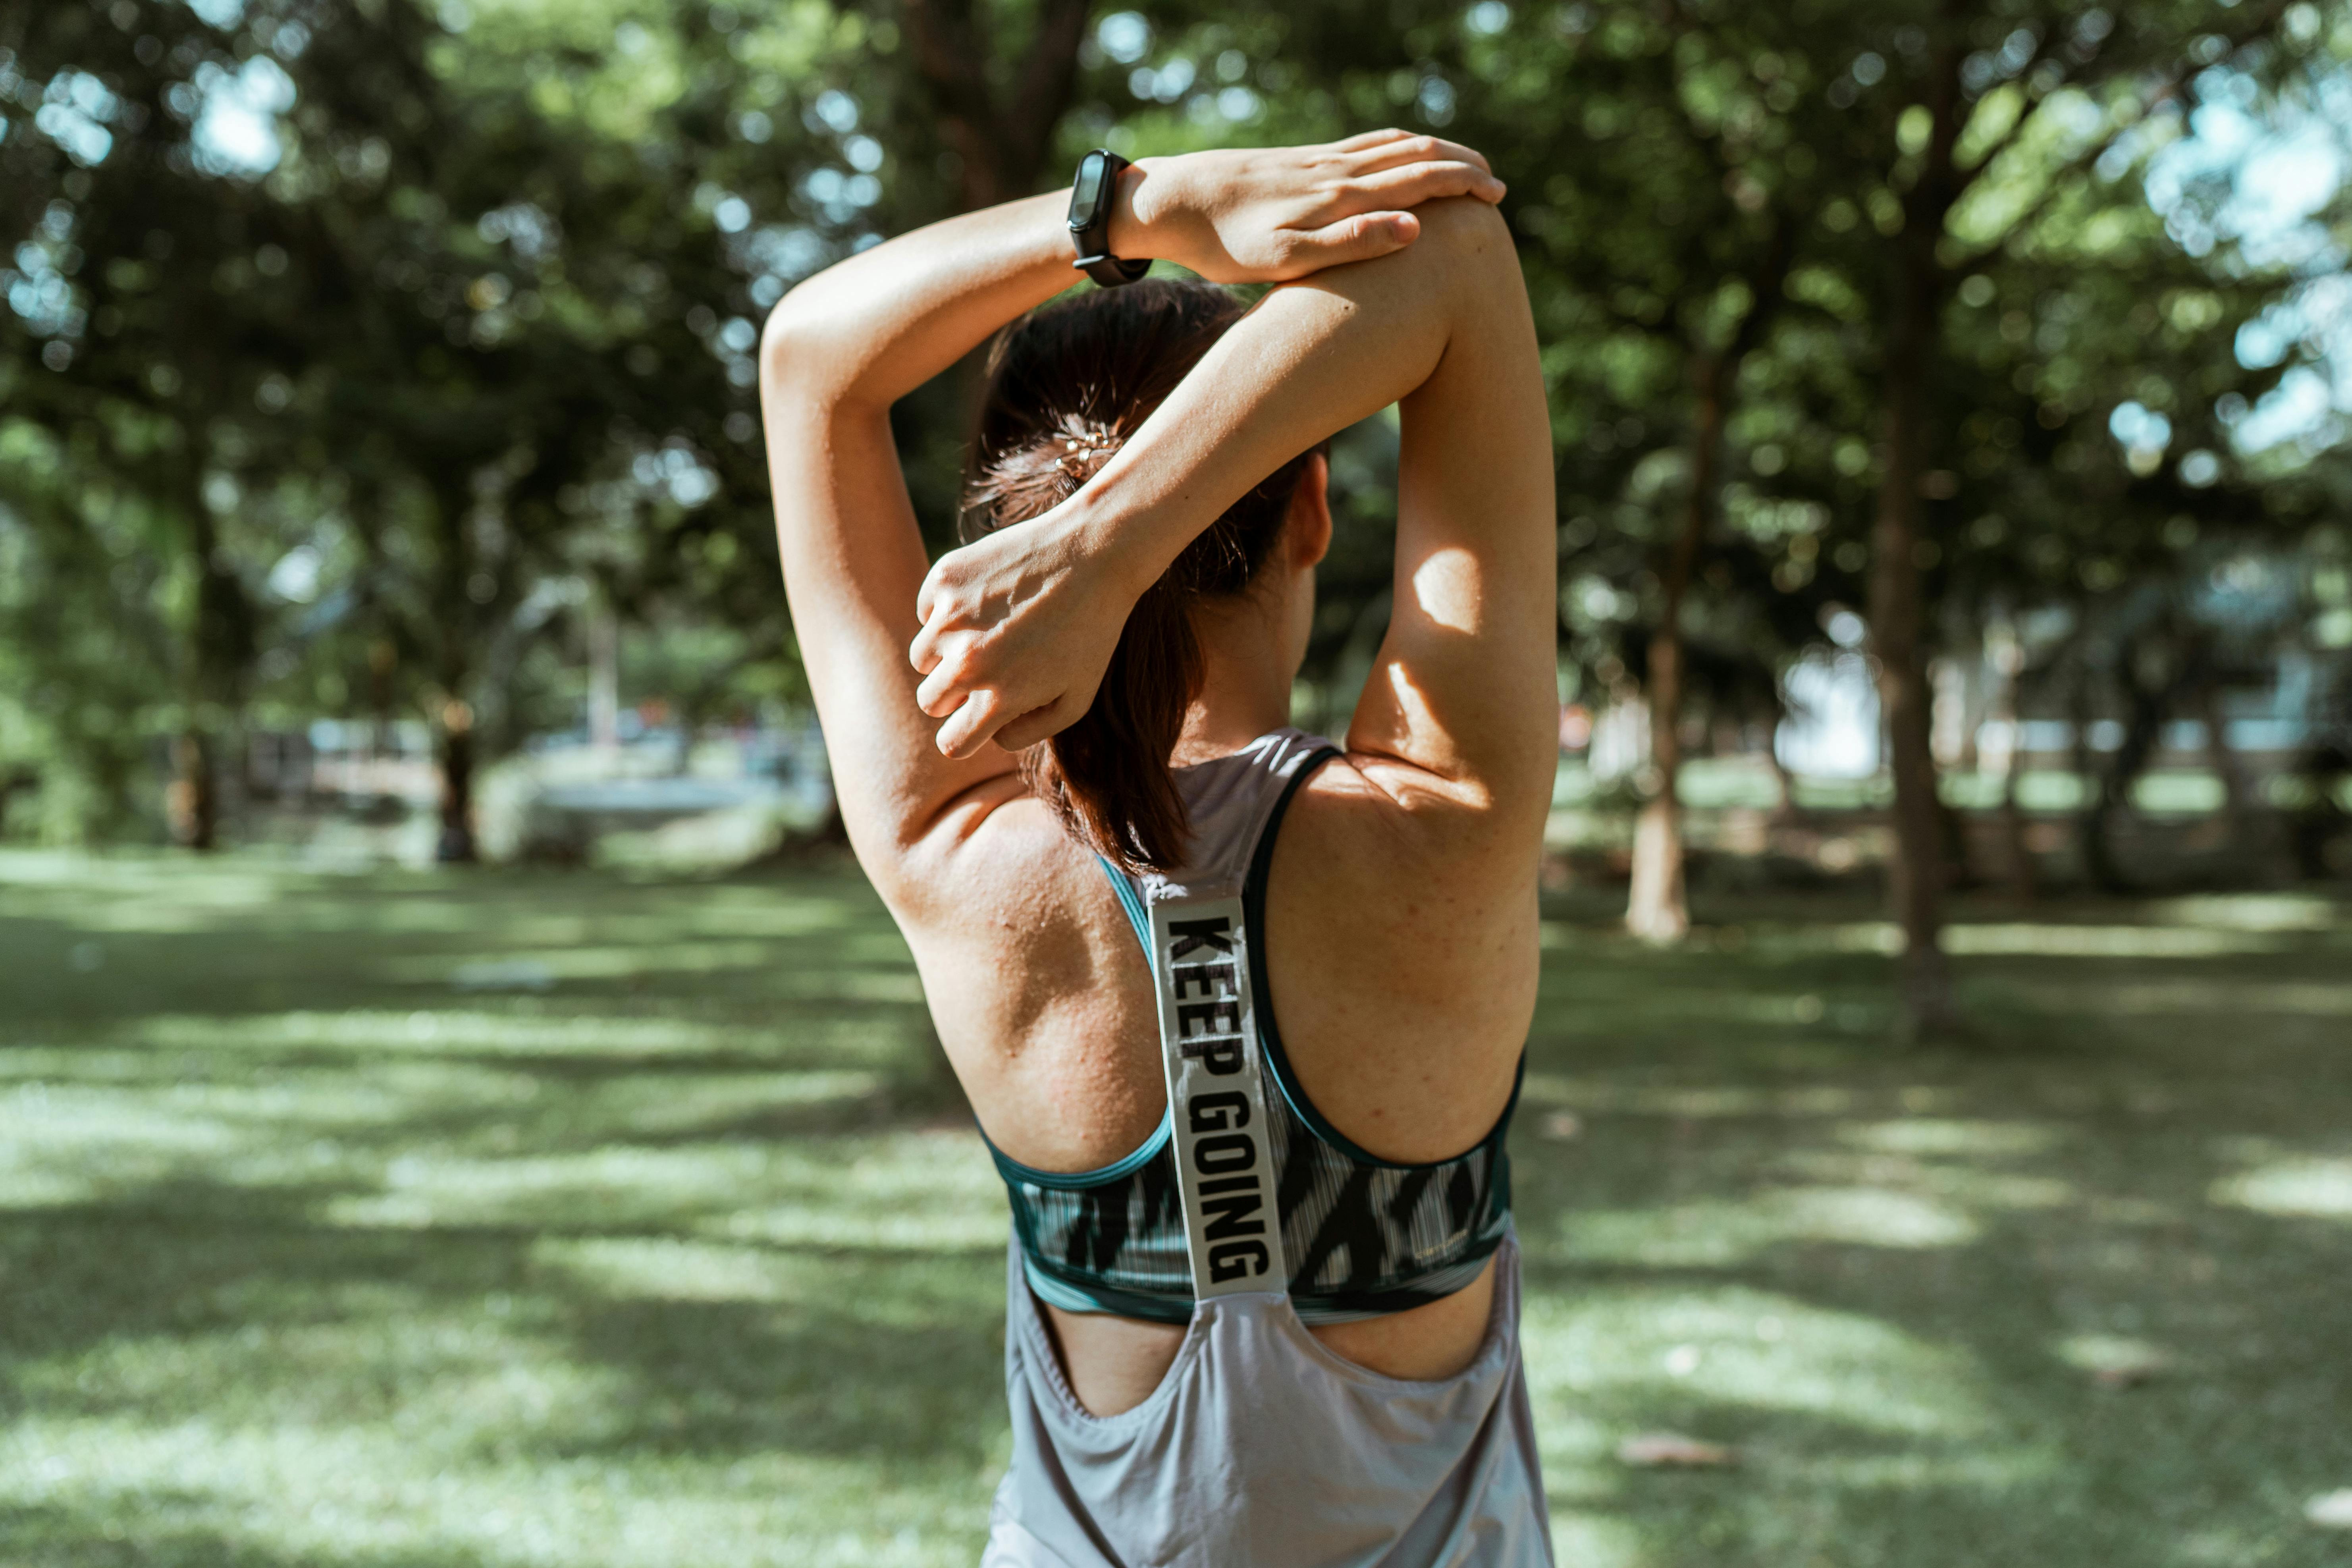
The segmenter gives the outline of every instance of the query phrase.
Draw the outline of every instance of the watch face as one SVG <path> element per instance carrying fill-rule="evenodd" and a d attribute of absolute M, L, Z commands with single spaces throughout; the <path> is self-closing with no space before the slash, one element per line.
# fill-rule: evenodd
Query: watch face
<path fill-rule="evenodd" d="M 1103 176 L 1107 162 L 1098 152 L 1089 152 L 1083 160 L 1076 179 L 1068 222 L 1073 228 L 1091 227 L 1098 217 L 1104 183 Z"/>

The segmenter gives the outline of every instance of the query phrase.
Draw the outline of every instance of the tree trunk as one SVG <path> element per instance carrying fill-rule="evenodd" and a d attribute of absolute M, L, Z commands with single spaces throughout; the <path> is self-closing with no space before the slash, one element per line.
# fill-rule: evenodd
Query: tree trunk
<path fill-rule="evenodd" d="M 1884 428 L 1887 458 L 1873 526 L 1868 604 L 1873 649 L 1879 662 L 1877 684 L 1888 737 L 1895 786 L 1895 851 L 1889 876 L 1893 914 L 1904 939 L 1899 985 L 1900 1033 L 1912 1040 L 1948 1034 L 1957 1029 L 1947 961 L 1940 943 L 1945 872 L 1937 772 L 1930 746 L 1930 696 L 1926 666 L 1918 547 L 1921 542 L 1921 484 L 1927 465 L 1927 389 L 1930 377 L 1941 281 L 1932 250 L 1934 232 L 1920 236 L 1906 231 L 1886 347 Z"/>
<path fill-rule="evenodd" d="M 1078 50 L 1086 37 L 1091 0 L 1041 0 L 1029 48 L 1018 61 L 993 61 L 987 42 L 991 28 L 974 11 L 974 0 L 907 0 L 900 10 L 912 44 L 913 58 L 942 138 L 956 159 L 956 211 L 971 212 L 1034 194 L 1056 130 L 1075 94 Z M 976 430 L 986 391 L 986 346 L 964 355 L 952 373 L 959 420 L 967 433 Z M 992 67 L 1004 69 L 1013 90 L 1000 93 Z"/>
<path fill-rule="evenodd" d="M 2296 869 L 2305 879 L 2321 880 L 2331 876 L 2330 849 L 2351 818 L 2337 797 L 2347 775 L 2352 773 L 2352 747 L 2339 731 L 2327 734 L 2305 750 L 2298 771 L 2307 793 L 2291 820 L 2291 838 Z"/>
<path fill-rule="evenodd" d="M 1785 212 L 1778 215 L 1748 278 L 1750 303 L 1726 344 L 1693 355 L 1694 427 L 1690 480 L 1682 523 L 1661 574 L 1664 601 L 1659 626 L 1648 647 L 1645 681 L 1650 709 L 1650 742 L 1654 792 L 1637 818 L 1626 925 L 1635 935 L 1657 943 L 1678 942 L 1688 931 L 1683 810 L 1679 802 L 1680 725 L 1686 659 L 1681 625 L 1683 607 L 1717 503 L 1729 395 L 1739 366 L 1774 319 L 1792 258 L 1796 226 Z"/>
<path fill-rule="evenodd" d="M 470 864 L 478 859 L 473 816 L 474 739 L 472 712 L 466 703 L 453 697 L 445 700 L 436 728 L 436 759 L 441 784 L 438 806 L 440 826 L 435 858 L 440 863 Z"/>
<path fill-rule="evenodd" d="M 1031 194 L 1075 88 L 1076 59 L 1091 7 L 1088 0 L 1045 0 L 1037 7 L 1033 39 L 1024 58 L 1010 62 L 1010 91 L 1000 95 L 992 80 L 989 26 L 974 15 L 973 0 L 908 0 L 901 11 L 911 38 L 916 66 L 926 86 L 942 136 L 957 157 L 960 211 L 971 211 Z"/>
<path fill-rule="evenodd" d="M 206 853 L 217 847 L 218 795 L 213 744 L 202 729 L 192 723 L 174 738 L 172 748 L 174 776 L 167 793 L 167 815 L 173 843 L 190 849 Z"/>
<path fill-rule="evenodd" d="M 251 607 L 235 574 L 225 565 L 215 521 L 192 468 L 187 471 L 184 502 L 189 525 L 188 552 L 196 570 L 191 619 L 187 625 L 184 687 L 189 715 L 173 746 L 174 779 L 168 792 L 167 813 L 175 843 L 205 853 L 216 848 L 220 805 L 218 748 L 210 731 L 224 712 L 234 715 L 240 706 L 246 669 L 249 668 L 257 645 Z"/>
<path fill-rule="evenodd" d="M 1653 637 L 1649 649 L 1647 680 L 1651 717 L 1651 755 L 1655 792 L 1642 805 L 1635 826 L 1627 927 L 1635 936 L 1658 944 L 1674 943 L 1688 933 L 1689 921 L 1685 893 L 1683 814 L 1677 793 L 1681 742 L 1676 729 L 1681 695 L 1680 640 L 1667 624 Z"/>
<path fill-rule="evenodd" d="M 2252 793 L 2243 769 L 2227 737 L 2227 721 L 2222 709 L 2221 682 L 2208 670 L 2197 685 L 2194 708 L 2204 730 L 2206 756 L 2224 792 L 2221 812 L 2226 837 L 2231 851 L 2242 853 L 2248 849 Z"/>
<path fill-rule="evenodd" d="M 2008 746 L 2002 761 L 1998 816 L 2000 852 L 1997 873 L 2013 900 L 2021 903 L 2032 903 L 2037 896 L 2036 879 L 2021 795 L 2025 760 L 2018 676 L 2006 668 L 1996 712 L 2008 730 Z"/>
<path fill-rule="evenodd" d="M 1662 576 L 1663 604 L 1659 625 L 1649 644 L 1645 683 L 1651 715 L 1650 738 L 1653 794 L 1642 807 L 1636 825 L 1627 927 L 1636 936 L 1658 944 L 1678 942 L 1688 931 L 1683 814 L 1678 794 L 1684 661 L 1680 617 L 1711 510 L 1724 431 L 1726 365 L 1721 356 L 1702 356 L 1695 374 L 1696 404 L 1690 482 L 1682 524 Z"/>
<path fill-rule="evenodd" d="M 2076 779 L 2077 809 L 2074 833 L 2084 878 L 2094 888 L 2113 891 L 2117 874 L 2105 859 L 2107 843 L 2103 822 L 2104 782 L 2089 737 L 2095 712 L 2090 669 L 2085 666 L 2077 669 L 2070 700 L 2069 721 L 2073 732 L 2070 749 L 2071 764 Z"/>
<path fill-rule="evenodd" d="M 612 754 L 619 750 L 619 626 L 614 607 L 600 596 L 592 605 L 587 616 L 587 638 L 589 657 L 588 729 L 591 747 L 601 753 Z"/>
<path fill-rule="evenodd" d="M 2036 876 L 2027 833 L 2027 825 L 2019 796 L 2023 766 L 2023 748 L 2013 741 L 2004 772 L 2000 814 L 2004 863 L 2002 868 L 2011 896 L 2021 903 L 2032 903 L 2037 896 Z"/>
<path fill-rule="evenodd" d="M 1766 750 L 1766 755 L 1777 786 L 1778 799 L 1769 816 L 1770 824 L 1777 826 L 1800 825 L 1806 820 L 1805 809 L 1798 800 L 1796 777 L 1778 752 L 1777 737 L 1780 718 L 1776 718 Z"/>

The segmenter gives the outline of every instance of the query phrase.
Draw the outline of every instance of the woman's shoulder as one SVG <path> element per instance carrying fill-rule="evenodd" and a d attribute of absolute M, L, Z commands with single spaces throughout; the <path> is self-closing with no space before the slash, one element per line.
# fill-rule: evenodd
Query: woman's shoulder
<path fill-rule="evenodd" d="M 1528 873 L 1540 850 L 1545 813 L 1529 809 L 1525 792 L 1498 789 L 1492 782 L 1465 772 L 1452 776 L 1376 752 L 1336 748 L 1333 754 L 1303 784 L 1291 813 L 1298 837 L 1316 844 L 1318 860 L 1331 856 L 1370 869 L 1472 882 Z"/>

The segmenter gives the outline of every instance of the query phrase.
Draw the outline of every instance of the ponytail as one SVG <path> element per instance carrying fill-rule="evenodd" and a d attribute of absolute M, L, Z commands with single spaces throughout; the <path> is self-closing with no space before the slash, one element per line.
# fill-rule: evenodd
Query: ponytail
<path fill-rule="evenodd" d="M 1191 704 L 1200 694 L 1205 658 L 1191 609 L 1197 601 L 1237 595 L 1247 588 L 1278 541 L 1307 460 L 1303 454 L 1253 489 L 1189 545 L 1132 609 L 1091 707 L 1076 722 L 1020 755 L 1021 775 L 1072 837 L 1129 872 L 1173 869 L 1184 860 L 1191 827 L 1170 763 Z M 1001 335 L 991 355 L 989 384 L 959 530 L 965 540 L 1037 516 L 1071 497 L 1138 428 L 1243 310 L 1239 301 L 1213 285 L 1149 279 L 1125 289 L 1092 291 L 1034 313 Z"/>

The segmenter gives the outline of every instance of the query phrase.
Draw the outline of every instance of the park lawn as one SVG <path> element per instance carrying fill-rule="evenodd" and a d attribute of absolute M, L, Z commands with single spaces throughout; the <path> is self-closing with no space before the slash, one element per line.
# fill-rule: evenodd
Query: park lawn
<path fill-rule="evenodd" d="M 1006 1447 L 1000 1377 L 1004 1208 L 982 1152 L 940 1069 L 904 946 L 855 874 L 824 868 L 696 882 L 552 872 L 309 874 L 257 859 L 0 856 L 0 1563 L 18 1566 L 970 1564 Z M 1556 902 L 1514 1162 L 1528 1269 L 1527 1351 L 1563 1563 L 1616 1565 L 2315 1564 L 2345 1562 L 2352 1539 L 2305 1521 L 2310 1498 L 2352 1485 L 2352 929 L 2344 906 L 2293 895 L 1964 911 L 1953 940 L 1980 1040 L 1970 1048 L 1903 1052 L 1886 1043 L 1885 930 L 1864 901 L 1757 899 L 1702 906 L 1699 939 L 1674 954 L 1631 945 L 1601 894 Z M 1626 1437 L 1663 1431 L 1735 1447 L 1729 1468 L 1636 1468 L 1617 1458 Z"/>

